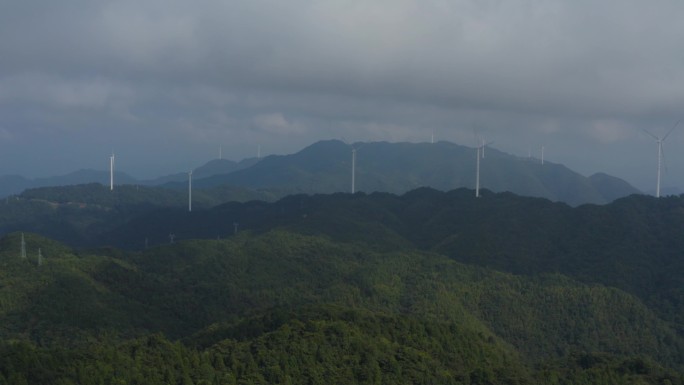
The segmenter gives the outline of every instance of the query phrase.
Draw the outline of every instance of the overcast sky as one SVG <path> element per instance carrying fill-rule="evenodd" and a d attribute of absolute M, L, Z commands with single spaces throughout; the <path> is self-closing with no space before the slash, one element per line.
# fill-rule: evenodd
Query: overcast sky
<path fill-rule="evenodd" d="M 220 144 L 225 158 L 237 160 L 255 155 L 259 144 L 263 154 L 290 154 L 318 140 L 336 138 L 351 141 L 429 141 L 433 130 L 437 138 L 472 146 L 474 128 L 498 149 L 524 157 L 545 145 L 545 157 L 587 175 L 601 171 L 617 175 L 643 189 L 654 189 L 658 146 L 641 129 L 663 136 L 684 114 L 684 1 L 492 0 L 316 0 L 116 0 L 4 0 L 0 2 L 0 174 L 55 175 L 83 168 L 107 169 L 111 150 L 116 153 L 119 169 L 139 177 L 183 171 L 217 157 Z M 684 123 L 665 142 L 667 171 L 663 186 L 684 186 Z"/>

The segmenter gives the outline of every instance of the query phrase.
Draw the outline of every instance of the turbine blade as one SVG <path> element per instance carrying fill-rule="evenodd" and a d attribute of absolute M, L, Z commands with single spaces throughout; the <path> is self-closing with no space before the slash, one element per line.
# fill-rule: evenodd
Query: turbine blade
<path fill-rule="evenodd" d="M 653 134 L 648 131 L 644 129 L 642 129 L 643 132 L 653 138 L 657 141 L 661 140 L 659 139 L 661 138 L 659 138 Z"/>
<path fill-rule="evenodd" d="M 675 124 L 662 139 L 664 141 L 672 132 L 678 125 L 680 123 L 681 119 L 675 123 Z"/>

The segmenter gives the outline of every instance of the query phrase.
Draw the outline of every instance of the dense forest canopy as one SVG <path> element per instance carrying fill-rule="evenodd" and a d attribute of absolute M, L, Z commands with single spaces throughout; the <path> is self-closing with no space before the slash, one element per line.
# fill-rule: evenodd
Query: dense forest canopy
<path fill-rule="evenodd" d="M 564 384 L 684 383 L 683 258 L 684 201 L 682 197 L 654 198 L 635 195 L 604 206 L 587 205 L 576 208 L 542 199 L 486 191 L 476 200 L 470 190 L 439 191 L 421 188 L 400 196 L 386 193 L 367 194 L 293 195 L 272 203 L 254 201 L 201 207 L 190 213 L 169 201 L 141 199 L 134 188 L 109 197 L 95 185 L 73 189 L 82 195 L 49 196 L 48 190 L 0 206 L 3 227 L 23 217 L 24 221 L 14 225 L 35 230 L 6 232 L 0 244 L 0 384 L 43 383 L 158 383 L 189 384 L 285 383 Z M 21 255 L 23 237 L 27 257 Z"/>

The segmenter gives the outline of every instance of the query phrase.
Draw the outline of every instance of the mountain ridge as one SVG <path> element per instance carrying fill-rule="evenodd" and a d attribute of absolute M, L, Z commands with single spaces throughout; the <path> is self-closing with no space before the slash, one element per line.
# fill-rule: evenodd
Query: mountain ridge
<path fill-rule="evenodd" d="M 348 144 L 337 140 L 318 141 L 294 154 L 269 156 L 253 166 L 228 174 L 218 175 L 194 181 L 194 185 L 201 188 L 227 184 L 259 189 L 276 188 L 293 193 L 330 193 L 349 190 L 351 179 L 351 149 L 356 147 L 356 191 L 403 193 L 419 187 L 430 187 L 445 191 L 462 187 L 475 188 L 476 149 L 447 142 L 427 143 L 400 143 L 376 142 Z M 519 195 L 549 198 L 554 201 L 562 201 L 575 206 L 586 203 L 603 204 L 624 196 L 640 192 L 622 179 L 598 172 L 592 177 L 585 177 L 562 165 L 547 161 L 542 165 L 540 161 L 513 156 L 489 147 L 486 152 L 486 158 L 481 159 L 480 186 L 496 192 L 510 191 Z"/>
<path fill-rule="evenodd" d="M 419 187 L 430 187 L 445 191 L 460 187 L 475 188 L 476 149 L 448 142 L 426 143 L 361 142 L 349 145 L 337 140 L 318 141 L 293 154 L 285 155 L 271 155 L 264 158 L 249 158 L 238 162 L 222 159 L 214 159 L 193 170 L 193 185 L 194 189 L 211 188 L 224 185 L 255 190 L 265 189 L 280 192 L 280 196 L 297 193 L 330 193 L 349 190 L 351 179 L 351 147 L 356 148 L 356 190 L 368 192 L 382 191 L 400 194 Z M 496 192 L 510 191 L 520 195 L 544 197 L 554 201 L 562 201 L 575 206 L 586 203 L 604 204 L 639 191 L 622 179 L 602 173 L 597 173 L 589 177 L 582 176 L 563 165 L 545 161 L 543 165 L 535 158 L 522 158 L 504 153 L 493 148 L 487 148 L 485 157 L 481 159 L 480 186 Z M 16 176 L 0 177 L 0 194 L 16 193 L 21 189 L 42 186 L 96 182 L 109 184 L 108 173 L 103 171 L 82 171 L 58 177 L 29 180 Z M 188 172 L 184 172 L 147 180 L 138 180 L 117 171 L 115 182 L 141 185 L 158 186 L 179 190 L 187 189 Z"/>

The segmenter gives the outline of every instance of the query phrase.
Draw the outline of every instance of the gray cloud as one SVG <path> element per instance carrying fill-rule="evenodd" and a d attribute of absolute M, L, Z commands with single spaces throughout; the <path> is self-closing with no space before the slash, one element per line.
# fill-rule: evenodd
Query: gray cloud
<path fill-rule="evenodd" d="M 684 26 L 679 19 L 684 7 L 680 2 L 521 0 L 504 1 L 376 0 L 371 1 L 247 0 L 222 1 L 214 0 L 28 1 L 8 0 L 0 3 L 0 153 L 0 173 L 20 172 L 43 174 L 83 167 L 97 167 L 96 154 L 111 147 L 128 148 L 129 163 L 121 156 L 122 167 L 137 165 L 140 173 L 151 173 L 206 160 L 219 142 L 237 158 L 248 156 L 257 143 L 270 152 L 290 152 L 321 138 L 344 137 L 350 140 L 427 140 L 434 129 L 440 137 L 470 145 L 474 128 L 493 138 L 502 150 L 522 153 L 545 142 L 555 159 L 586 173 L 607 170 L 641 185 L 650 181 L 656 155 L 648 153 L 648 140 L 639 130 L 666 131 L 682 114 L 684 98 Z M 50 167 L 36 164 L 20 150 L 32 146 L 72 154 L 70 159 L 55 157 Z M 684 157 L 674 149 L 682 144 L 684 135 L 673 134 L 669 145 L 670 183 L 678 183 L 675 172 L 684 173 Z"/>

